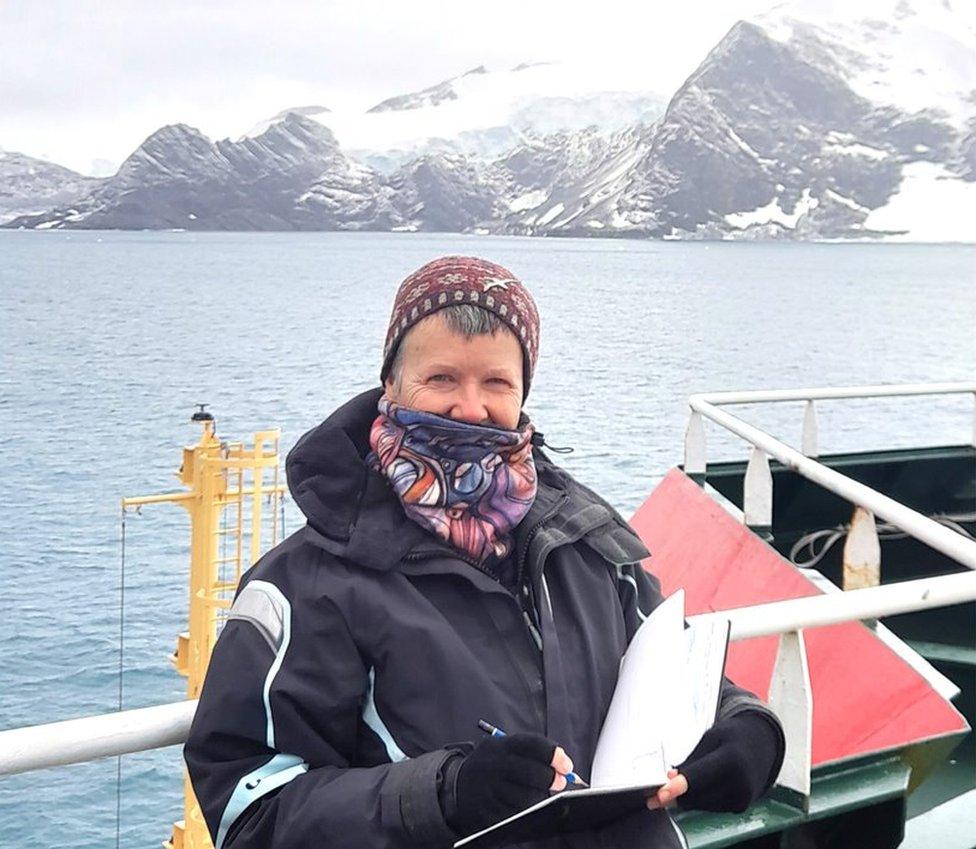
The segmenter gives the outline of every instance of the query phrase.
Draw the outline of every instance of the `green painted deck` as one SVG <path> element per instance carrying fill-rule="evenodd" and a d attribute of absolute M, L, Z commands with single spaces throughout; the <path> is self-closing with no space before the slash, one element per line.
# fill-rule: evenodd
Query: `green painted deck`
<path fill-rule="evenodd" d="M 742 815 L 730 814 L 686 813 L 675 816 L 693 849 L 717 849 L 729 846 L 765 848 L 821 846 L 824 833 L 842 831 L 852 841 L 843 845 L 857 846 L 863 828 L 869 827 L 873 834 L 890 833 L 893 839 L 900 838 L 904 821 L 904 801 L 910 770 L 899 758 L 893 757 L 840 766 L 828 767 L 815 771 L 808 811 L 774 797 L 755 805 Z"/>

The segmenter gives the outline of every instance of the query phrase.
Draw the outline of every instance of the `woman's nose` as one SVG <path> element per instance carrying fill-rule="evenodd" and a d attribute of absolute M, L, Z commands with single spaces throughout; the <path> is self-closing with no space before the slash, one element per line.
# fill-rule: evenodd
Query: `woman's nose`
<path fill-rule="evenodd" d="M 451 415 L 455 419 L 477 424 L 485 423 L 490 420 L 484 398 L 478 387 L 470 385 L 463 385 L 459 390 Z"/>

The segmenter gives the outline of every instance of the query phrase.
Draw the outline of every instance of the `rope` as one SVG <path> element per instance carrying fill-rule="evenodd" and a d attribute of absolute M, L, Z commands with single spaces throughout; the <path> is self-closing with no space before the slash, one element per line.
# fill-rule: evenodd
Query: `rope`
<path fill-rule="evenodd" d="M 120 574 L 119 627 L 119 655 L 118 678 L 118 710 L 121 711 L 123 707 L 123 675 L 124 653 L 124 614 L 125 592 L 125 564 L 126 542 L 126 509 L 123 504 L 121 511 L 121 551 Z M 116 803 L 116 849 L 120 849 L 121 841 L 121 792 L 122 758 L 120 754 L 117 758 Z"/>
<path fill-rule="evenodd" d="M 806 533 L 791 547 L 789 558 L 792 563 L 800 568 L 810 568 L 819 563 L 836 542 L 847 535 L 851 527 L 850 523 Z M 970 522 L 976 520 L 976 513 L 964 514 L 935 514 L 928 517 L 970 539 L 976 539 L 973 535 L 962 526 L 959 522 Z M 881 523 L 876 526 L 879 539 L 893 540 L 908 537 L 908 533 L 889 523 Z M 808 557 L 801 561 L 798 556 L 806 549 Z M 817 548 L 818 542 L 822 542 L 821 548 Z"/>

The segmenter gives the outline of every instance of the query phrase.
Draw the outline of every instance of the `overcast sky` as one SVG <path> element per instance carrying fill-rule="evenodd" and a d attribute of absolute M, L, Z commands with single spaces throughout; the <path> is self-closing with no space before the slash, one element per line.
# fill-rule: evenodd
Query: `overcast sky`
<path fill-rule="evenodd" d="M 319 104 L 335 109 L 366 108 L 387 97 L 423 88 L 482 64 L 491 70 L 509 68 L 523 62 L 552 61 L 590 64 L 623 87 L 671 93 L 736 21 L 775 5 L 775 0 L 684 0 L 665 3 L 612 0 L 582 3 L 523 0 L 378 2 L 371 0 L 181 2 L 101 2 L 0 0 L 0 148 L 18 151 L 89 172 L 96 158 L 117 164 L 152 132 L 166 123 L 187 122 L 214 138 L 239 136 L 258 121 L 291 106 Z"/>

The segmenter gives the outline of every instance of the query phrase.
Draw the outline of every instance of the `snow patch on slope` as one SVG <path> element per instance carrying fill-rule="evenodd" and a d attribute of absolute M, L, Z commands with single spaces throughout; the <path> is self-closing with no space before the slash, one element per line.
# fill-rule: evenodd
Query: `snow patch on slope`
<path fill-rule="evenodd" d="M 750 211 L 731 213 L 724 216 L 726 222 L 734 227 L 742 229 L 755 225 L 764 225 L 772 223 L 779 224 L 789 229 L 793 229 L 801 216 L 818 206 L 819 202 L 817 198 L 812 197 L 809 189 L 804 189 L 801 197 L 795 205 L 792 213 L 786 213 L 780 205 L 779 198 L 775 198 L 765 205 Z"/>
<path fill-rule="evenodd" d="M 883 160 L 889 155 L 887 151 L 858 142 L 852 134 L 835 131 L 831 131 L 826 136 L 825 151 L 844 155 L 861 156 L 875 160 Z"/>
<path fill-rule="evenodd" d="M 870 212 L 864 224 L 865 228 L 893 233 L 891 240 L 931 242 L 976 242 L 976 183 L 962 181 L 950 174 L 943 165 L 924 162 L 917 162 L 904 166 L 902 184 L 886 205 Z"/>
<path fill-rule="evenodd" d="M 563 212 L 565 207 L 563 203 L 557 203 L 539 218 L 536 222 L 538 226 L 543 226 L 552 221 Z"/>
<path fill-rule="evenodd" d="M 509 209 L 513 212 L 519 212 L 533 209 L 543 203 L 547 198 L 549 193 L 547 189 L 543 188 L 530 191 L 519 196 L 509 202 Z"/>

